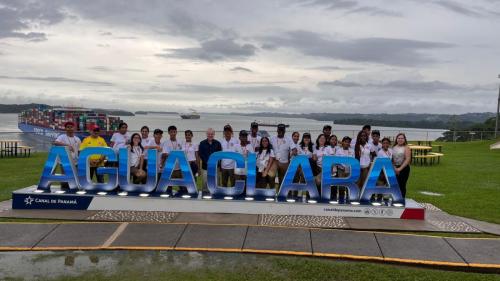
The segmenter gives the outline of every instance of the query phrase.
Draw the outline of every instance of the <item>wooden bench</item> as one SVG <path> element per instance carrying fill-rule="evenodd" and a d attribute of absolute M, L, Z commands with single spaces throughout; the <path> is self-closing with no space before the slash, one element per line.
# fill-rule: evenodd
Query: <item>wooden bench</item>
<path fill-rule="evenodd" d="M 441 157 L 445 156 L 444 155 L 443 153 L 431 152 L 429 152 L 428 155 L 431 155 L 437 158 L 437 162 L 439 165 Z"/>
<path fill-rule="evenodd" d="M 417 156 L 413 156 L 412 158 L 414 162 L 414 163 L 418 163 L 421 165 L 433 165 L 435 159 L 436 161 L 437 157 L 433 155 L 415 155 Z"/>
<path fill-rule="evenodd" d="M 19 152 L 19 155 L 23 155 L 23 157 L 30 157 L 31 153 L 31 151 L 33 148 L 34 147 L 26 146 L 18 146 L 17 148 Z"/>

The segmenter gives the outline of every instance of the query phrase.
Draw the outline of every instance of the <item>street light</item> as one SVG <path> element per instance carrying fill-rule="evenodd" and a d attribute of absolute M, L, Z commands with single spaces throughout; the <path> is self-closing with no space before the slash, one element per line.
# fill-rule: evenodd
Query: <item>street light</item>
<path fill-rule="evenodd" d="M 495 140 L 497 137 L 498 131 L 499 117 L 500 113 L 499 115 L 500 107 L 500 84 L 499 87 L 499 94 L 497 104 L 497 111 L 495 127 Z M 500 73 L 498 76 L 499 80 L 500 78 Z"/>

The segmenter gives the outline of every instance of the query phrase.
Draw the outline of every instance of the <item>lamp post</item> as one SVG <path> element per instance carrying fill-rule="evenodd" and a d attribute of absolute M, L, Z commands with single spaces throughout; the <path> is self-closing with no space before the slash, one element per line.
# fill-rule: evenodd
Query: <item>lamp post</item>
<path fill-rule="evenodd" d="M 497 138 L 498 134 L 499 117 L 500 113 L 499 115 L 500 107 L 500 84 L 499 87 L 499 94 L 497 104 L 497 111 L 495 127 L 495 139 Z M 499 73 L 498 78 L 500 78 L 500 74 Z"/>

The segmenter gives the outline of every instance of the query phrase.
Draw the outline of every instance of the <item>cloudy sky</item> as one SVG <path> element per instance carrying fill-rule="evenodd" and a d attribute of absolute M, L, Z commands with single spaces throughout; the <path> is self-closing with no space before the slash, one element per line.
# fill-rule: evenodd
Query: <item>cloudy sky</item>
<path fill-rule="evenodd" d="M 274 112 L 457 113 L 495 111 L 500 71 L 500 0 L 428 0 L 363 1 L 359 0 L 195 0 L 170 1 L 162 0 L 61 0 L 33 1 L 0 0 L 0 103 L 40 102 L 59 105 L 149 110 L 179 111 L 192 108 L 205 112 Z"/>

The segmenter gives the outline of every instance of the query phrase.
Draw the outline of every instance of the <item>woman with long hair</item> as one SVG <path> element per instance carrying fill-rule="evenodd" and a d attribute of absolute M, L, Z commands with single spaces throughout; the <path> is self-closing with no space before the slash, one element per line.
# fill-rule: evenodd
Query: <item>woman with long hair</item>
<path fill-rule="evenodd" d="M 407 143 L 407 139 L 404 133 L 397 134 L 395 139 L 395 143 L 392 150 L 393 150 L 392 157 L 397 179 L 403 198 L 407 197 L 406 196 L 406 185 L 409 177 L 410 171 L 410 166 L 412 154 L 410 149 Z"/>
<path fill-rule="evenodd" d="M 315 149 L 313 155 L 313 159 L 316 163 L 317 167 L 316 175 L 316 183 L 319 188 L 321 184 L 321 178 L 322 164 L 323 156 L 333 155 L 333 151 L 329 145 L 328 145 L 326 136 L 323 134 L 321 134 L 317 137 L 316 142 Z"/>
<path fill-rule="evenodd" d="M 358 188 L 362 188 L 368 174 L 371 162 L 370 152 L 370 146 L 368 143 L 368 134 L 364 131 L 360 131 L 357 136 L 356 140 L 355 149 L 354 148 L 355 153 L 355 157 L 360 163 L 361 170 L 360 173 L 360 177 L 358 181 Z"/>
<path fill-rule="evenodd" d="M 144 160 L 144 149 L 141 143 L 141 136 L 139 133 L 135 133 L 131 136 L 130 143 L 130 157 L 129 162 L 131 175 L 133 178 L 134 183 L 138 183 L 143 181 L 146 177 L 146 174 L 143 168 Z"/>
<path fill-rule="evenodd" d="M 257 157 L 257 184 L 259 188 L 266 188 L 268 184 L 270 188 L 275 188 L 275 171 L 272 170 L 273 162 L 275 158 L 275 154 L 271 143 L 268 137 L 262 137 L 260 143 L 258 150 Z"/>

